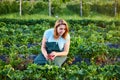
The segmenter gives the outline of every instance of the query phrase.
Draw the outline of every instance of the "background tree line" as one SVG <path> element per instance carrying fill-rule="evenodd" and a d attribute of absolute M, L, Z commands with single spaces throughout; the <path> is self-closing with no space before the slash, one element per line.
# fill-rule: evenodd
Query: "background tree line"
<path fill-rule="evenodd" d="M 35 14 L 42 13 L 50 16 L 53 15 L 67 14 L 69 13 L 76 14 L 82 16 L 88 16 L 94 14 L 100 14 L 112 16 L 116 16 L 120 14 L 120 1 L 118 0 L 108 0 L 110 1 L 106 0 L 73 0 L 75 1 L 71 0 L 0 0 L 0 15 L 5 14 L 14 13 L 18 13 L 19 11 L 20 15 L 29 14 Z"/>

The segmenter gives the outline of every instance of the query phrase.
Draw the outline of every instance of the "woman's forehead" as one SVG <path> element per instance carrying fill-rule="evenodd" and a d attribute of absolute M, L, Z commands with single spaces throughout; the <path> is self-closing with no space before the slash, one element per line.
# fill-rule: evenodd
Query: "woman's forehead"
<path fill-rule="evenodd" d="M 66 26 L 65 25 L 61 25 L 57 28 L 66 28 Z"/>

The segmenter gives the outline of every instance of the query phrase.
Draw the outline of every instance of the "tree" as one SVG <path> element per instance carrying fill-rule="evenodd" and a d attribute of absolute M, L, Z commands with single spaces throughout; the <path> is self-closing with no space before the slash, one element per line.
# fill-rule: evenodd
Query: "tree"
<path fill-rule="evenodd" d="M 80 0 L 80 16 L 82 16 L 82 0 Z"/>
<path fill-rule="evenodd" d="M 20 0 L 20 8 L 19 6 L 20 10 L 20 17 L 22 14 L 22 0 Z"/>
<path fill-rule="evenodd" d="M 49 0 L 49 16 L 51 16 L 51 0 Z"/>
<path fill-rule="evenodd" d="M 118 15 L 117 14 L 117 0 L 115 0 L 115 5 L 114 12 L 114 16 Z"/>

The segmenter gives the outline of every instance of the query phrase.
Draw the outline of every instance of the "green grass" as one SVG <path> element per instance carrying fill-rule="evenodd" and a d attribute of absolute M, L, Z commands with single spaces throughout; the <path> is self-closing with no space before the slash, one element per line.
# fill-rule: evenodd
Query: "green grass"
<path fill-rule="evenodd" d="M 89 16 L 85 17 L 81 17 L 78 15 L 74 13 L 70 13 L 68 12 L 68 14 L 66 14 L 67 12 L 66 10 L 66 12 L 65 14 L 60 14 L 52 16 L 46 15 L 48 14 L 41 13 L 33 14 L 31 15 L 27 14 L 20 16 L 19 13 L 15 13 L 3 15 L 0 16 L 0 18 L 16 19 L 23 19 L 27 20 L 34 19 L 32 20 L 41 19 L 50 19 L 54 20 L 58 18 L 69 19 L 77 20 L 80 19 L 86 19 L 99 20 L 104 20 L 108 21 L 115 20 L 120 20 L 120 15 L 116 17 L 112 17 L 105 15 L 103 15 L 95 13 L 91 13 Z"/>

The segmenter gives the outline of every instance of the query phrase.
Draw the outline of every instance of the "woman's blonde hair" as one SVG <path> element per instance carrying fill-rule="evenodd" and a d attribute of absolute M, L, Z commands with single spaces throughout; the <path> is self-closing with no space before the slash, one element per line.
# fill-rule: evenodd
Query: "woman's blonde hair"
<path fill-rule="evenodd" d="M 66 21 L 62 19 L 60 19 L 56 21 L 54 27 L 54 38 L 57 39 L 59 38 L 58 31 L 57 33 L 57 28 L 61 25 L 65 25 L 66 29 L 65 27 L 65 32 L 62 36 L 65 40 L 66 38 L 66 37 L 69 31 L 68 25 Z"/>

